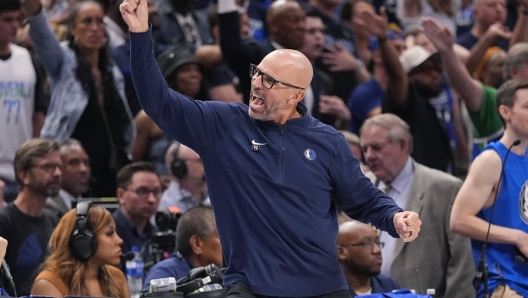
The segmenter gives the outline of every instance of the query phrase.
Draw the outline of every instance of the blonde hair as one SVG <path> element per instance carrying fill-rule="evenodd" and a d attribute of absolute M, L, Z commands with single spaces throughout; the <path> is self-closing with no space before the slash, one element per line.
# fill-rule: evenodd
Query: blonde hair
<path fill-rule="evenodd" d="M 49 245 L 50 254 L 43 265 L 42 270 L 49 270 L 59 275 L 66 287 L 69 295 L 90 296 L 89 291 L 85 283 L 85 275 L 88 268 L 87 263 L 80 260 L 71 253 L 69 244 L 72 232 L 76 226 L 77 222 L 76 208 L 66 213 L 61 219 L 50 238 Z M 88 227 L 95 237 L 97 237 L 104 232 L 104 228 L 111 223 L 112 217 L 109 211 L 102 207 L 98 206 L 91 206 L 88 212 Z M 123 290 L 115 278 L 111 276 L 105 266 L 99 267 L 98 279 L 102 291 L 105 296 L 112 297 L 121 297 L 125 298 Z"/>

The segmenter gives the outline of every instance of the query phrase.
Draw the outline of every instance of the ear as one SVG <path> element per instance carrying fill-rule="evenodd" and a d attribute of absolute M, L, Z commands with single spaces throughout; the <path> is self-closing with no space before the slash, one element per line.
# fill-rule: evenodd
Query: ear
<path fill-rule="evenodd" d="M 194 235 L 190 238 L 189 242 L 194 254 L 198 255 L 202 254 L 202 240 L 199 236 L 195 235 Z"/>
<path fill-rule="evenodd" d="M 124 195 L 125 191 L 124 189 L 119 187 L 117 190 L 117 196 L 120 206 L 124 201 Z"/>
<path fill-rule="evenodd" d="M 23 185 L 28 185 L 30 182 L 30 175 L 28 170 L 19 169 L 16 173 L 17 177 L 22 181 Z"/>
<path fill-rule="evenodd" d="M 514 66 L 510 66 L 508 69 L 508 73 L 510 77 L 511 78 L 515 78 L 517 75 L 517 68 Z"/>
<path fill-rule="evenodd" d="M 400 141 L 400 146 L 403 152 L 407 153 L 409 148 L 409 143 L 407 139 L 403 138 Z"/>
<path fill-rule="evenodd" d="M 75 24 L 72 24 L 72 27 L 70 29 L 70 34 L 73 38 L 74 40 L 77 38 L 75 38 L 77 34 L 76 33 L 76 29 Z"/>
<path fill-rule="evenodd" d="M 500 115 L 502 119 L 506 122 L 506 120 L 509 120 L 510 116 L 511 109 L 504 105 L 500 105 L 498 109 Z"/>
<path fill-rule="evenodd" d="M 343 260 L 347 259 L 348 255 L 348 253 L 346 249 L 342 246 L 337 246 L 337 256 L 338 260 Z"/>
<path fill-rule="evenodd" d="M 290 101 L 294 104 L 296 104 L 301 101 L 304 97 L 306 93 L 306 90 L 298 90 L 300 89 L 296 90 L 290 95 Z"/>

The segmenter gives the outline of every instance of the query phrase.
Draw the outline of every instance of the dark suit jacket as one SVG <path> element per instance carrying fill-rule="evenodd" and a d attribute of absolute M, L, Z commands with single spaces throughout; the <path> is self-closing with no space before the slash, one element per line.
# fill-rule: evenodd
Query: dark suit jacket
<path fill-rule="evenodd" d="M 63 200 L 63 199 L 58 195 L 53 197 L 48 197 L 45 203 L 44 210 L 48 210 L 49 211 L 55 215 L 60 219 L 64 214 L 70 210 L 66 205 Z"/>
<path fill-rule="evenodd" d="M 418 212 L 422 223 L 419 235 L 414 241 L 406 243 L 397 239 L 391 267 L 391 277 L 395 278 L 403 288 L 418 289 L 426 290 L 431 288 L 436 290 L 435 298 L 447 297 L 452 298 L 462 298 L 475 297 L 472 281 L 475 271 L 470 241 L 467 237 L 451 232 L 449 228 L 451 211 L 454 200 L 462 184 L 461 180 L 443 172 L 426 167 L 413 161 L 414 171 L 414 178 L 405 210 Z"/>
<path fill-rule="evenodd" d="M 252 38 L 246 38 L 242 39 L 240 36 L 240 28 L 238 12 L 229 12 L 231 13 L 219 14 L 220 28 L 220 44 L 222 53 L 225 60 L 236 74 L 239 78 L 244 101 L 247 105 L 249 101 L 251 80 L 249 76 L 249 68 L 250 64 L 258 65 L 266 55 L 275 50 L 269 39 L 263 42 L 258 41 Z"/>
<path fill-rule="evenodd" d="M 183 31 L 175 16 L 175 11 L 169 0 L 157 0 L 156 5 L 160 19 L 161 28 L 160 26 L 159 42 L 164 46 L 168 46 L 180 43 L 185 45 L 194 52 L 194 44 L 186 39 Z M 213 40 L 209 28 L 206 14 L 196 10 L 192 12 L 192 17 L 197 27 L 198 33 L 203 44 L 212 44 Z"/>

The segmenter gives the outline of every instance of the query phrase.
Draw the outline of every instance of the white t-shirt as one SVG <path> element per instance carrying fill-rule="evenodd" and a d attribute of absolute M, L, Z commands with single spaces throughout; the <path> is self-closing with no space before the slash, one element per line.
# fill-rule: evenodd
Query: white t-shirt
<path fill-rule="evenodd" d="M 0 177 L 11 181 L 15 181 L 13 165 L 14 157 L 17 150 L 20 145 L 31 138 L 33 134 L 33 123 L 35 86 L 37 81 L 36 73 L 28 50 L 10 43 L 11 57 L 6 60 L 0 60 L 0 141 L 0 160 Z"/>

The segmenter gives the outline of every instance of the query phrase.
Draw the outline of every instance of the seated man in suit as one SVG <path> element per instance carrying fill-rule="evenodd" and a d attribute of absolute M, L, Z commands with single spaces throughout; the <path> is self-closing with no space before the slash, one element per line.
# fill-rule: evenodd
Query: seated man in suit
<path fill-rule="evenodd" d="M 337 257 L 343 269 L 343 273 L 348 283 L 350 292 L 353 297 L 376 293 L 385 293 L 399 288 L 397 282 L 393 279 L 380 273 L 382 262 L 382 256 L 381 249 L 385 244 L 379 240 L 378 232 L 373 226 L 352 220 L 340 224 L 338 236 L 336 241 L 338 248 Z"/>
<path fill-rule="evenodd" d="M 59 192 L 58 196 L 48 197 L 45 204 L 44 209 L 48 210 L 56 214 L 59 218 L 74 207 L 73 203 L 78 201 L 81 197 L 81 195 L 87 191 L 89 186 L 89 180 L 91 173 L 89 158 L 81 143 L 77 139 L 70 138 L 60 144 L 60 154 L 62 163 L 60 168 L 62 173 L 61 189 Z"/>
<path fill-rule="evenodd" d="M 459 179 L 443 172 L 426 167 L 414 161 L 411 157 L 413 138 L 408 124 L 394 114 L 381 114 L 367 119 L 361 128 L 361 143 L 367 165 L 376 176 L 378 180 L 375 184 L 404 208 L 419 213 L 425 233 L 411 243 L 404 243 L 390 237 L 385 233 L 381 233 L 380 240 L 386 244 L 382 249 L 386 262 L 382 265 L 381 272 L 394 278 L 403 287 L 418 290 L 435 289 L 436 293 L 435 297 L 458 297 L 463 298 L 476 296 L 471 283 L 475 273 L 470 242 L 468 238 L 456 234 L 449 230 L 451 208 L 462 183 Z"/>

